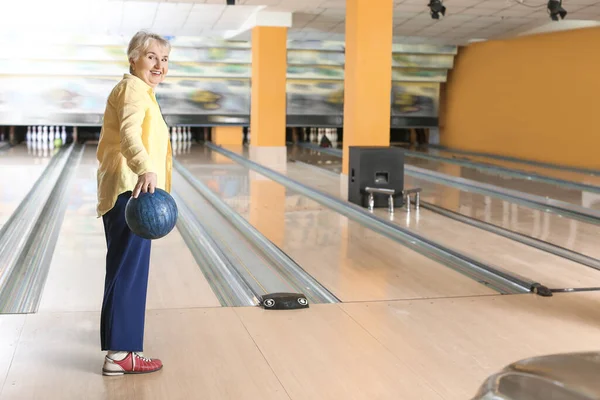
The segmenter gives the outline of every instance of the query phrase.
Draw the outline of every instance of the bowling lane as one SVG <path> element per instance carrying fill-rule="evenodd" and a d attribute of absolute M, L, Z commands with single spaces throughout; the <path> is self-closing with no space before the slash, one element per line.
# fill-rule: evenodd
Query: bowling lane
<path fill-rule="evenodd" d="M 48 153 L 46 157 L 33 155 L 25 145 L 18 145 L 0 152 L 0 186 L 0 228 L 4 225 L 44 171 L 51 157 Z"/>
<path fill-rule="evenodd" d="M 472 167 L 467 167 L 445 162 L 434 160 L 429 160 L 406 155 L 405 160 L 406 164 L 417 167 L 479 182 L 489 184 L 508 189 L 516 190 L 521 192 L 558 200 L 576 205 L 600 210 L 600 202 L 589 202 L 585 200 L 591 197 L 600 199 L 600 194 L 591 192 L 568 188 L 562 186 L 521 178 L 510 177 L 502 174 L 483 170 Z"/>
<path fill-rule="evenodd" d="M 481 154 L 470 154 L 444 149 L 438 149 L 430 148 L 428 149 L 421 149 L 417 151 L 429 154 L 460 159 L 513 169 L 516 170 L 538 174 L 553 178 L 566 180 L 600 187 L 600 175 L 584 172 L 580 172 L 563 168 L 532 164 L 525 161 L 520 162 L 516 160 L 506 160 L 488 156 Z"/>
<path fill-rule="evenodd" d="M 418 187 L 423 188 L 422 200 L 481 221 L 492 224 L 584 254 L 588 256 L 600 259 L 600 249 L 596 244 L 596 239 L 600 234 L 600 226 L 562 217 L 558 215 L 541 211 L 493 197 L 465 191 L 446 185 L 439 184 L 411 177 L 405 174 L 405 188 Z M 299 147 L 290 147 L 289 158 L 304 162 L 338 174 L 341 172 L 341 158 L 307 149 L 291 152 Z M 594 195 L 597 199 L 600 204 L 600 196 Z"/>
<path fill-rule="evenodd" d="M 592 192 L 579 190 L 557 185 L 520 178 L 509 177 L 499 172 L 486 171 L 475 168 L 460 166 L 452 163 L 433 160 L 428 160 L 406 155 L 405 162 L 409 165 L 454 176 L 476 181 L 543 197 L 547 197 L 580 206 L 600 210 L 600 194 Z M 323 168 L 337 172 L 341 172 L 341 156 L 328 154 L 326 148 L 322 151 L 312 148 L 307 148 L 299 146 L 288 146 L 290 158 L 317 165 Z"/>
<path fill-rule="evenodd" d="M 96 145 L 86 145 L 81 162 L 69 190 L 68 205 L 49 271 L 48 277 L 40 304 L 39 312 L 76 311 L 100 311 L 102 302 L 105 270 L 106 243 L 101 219 L 96 219 L 96 180 L 97 162 L 95 157 Z M 164 238 L 153 242 L 147 304 L 148 309 L 163 309 L 193 307 L 216 307 L 220 305 L 177 229 Z"/>
<path fill-rule="evenodd" d="M 407 213 L 404 209 L 397 209 L 393 219 L 394 224 L 407 228 L 439 243 L 468 255 L 474 258 L 537 281 L 552 288 L 600 287 L 600 271 L 596 270 L 531 247 L 423 209 L 418 212 Z M 313 167 L 298 163 L 288 163 L 287 176 L 291 178 L 340 198 L 345 198 L 340 191 L 340 177 L 325 171 L 317 170 Z M 472 207 L 469 196 L 458 199 L 460 208 Z M 387 209 L 374 209 L 375 214 L 386 219 L 390 218 Z M 444 200 L 440 206 L 452 201 L 447 192 L 438 197 Z M 424 188 L 423 201 L 430 201 L 431 191 Z M 407 187 L 421 186 L 409 181 Z"/>
<path fill-rule="evenodd" d="M 324 207 L 317 203 L 247 169 L 201 146 L 193 146 L 188 154 L 180 154 L 177 159 L 198 179 L 210 188 L 263 234 L 290 256 L 305 270 L 343 301 L 357 301 L 491 295 L 496 292 L 432 260 L 360 225 L 338 213 Z"/>

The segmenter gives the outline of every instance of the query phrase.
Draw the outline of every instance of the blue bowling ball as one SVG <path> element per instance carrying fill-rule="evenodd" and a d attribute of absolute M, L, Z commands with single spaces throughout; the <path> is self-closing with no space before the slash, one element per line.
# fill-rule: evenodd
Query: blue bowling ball
<path fill-rule="evenodd" d="M 175 201 L 171 195 L 163 190 L 156 188 L 154 193 L 140 193 L 137 199 L 132 197 L 128 201 L 125 211 L 125 216 L 126 222 L 133 233 L 143 238 L 155 240 L 164 237 L 175 227 L 178 216 L 178 209 Z"/>

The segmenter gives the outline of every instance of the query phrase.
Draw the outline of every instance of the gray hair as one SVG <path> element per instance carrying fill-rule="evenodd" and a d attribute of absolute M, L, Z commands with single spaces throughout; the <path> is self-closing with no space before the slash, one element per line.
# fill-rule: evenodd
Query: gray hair
<path fill-rule="evenodd" d="M 129 43 L 127 52 L 128 60 L 137 60 L 147 50 L 150 45 L 151 41 L 157 41 L 160 46 L 166 47 L 170 52 L 171 48 L 169 41 L 159 35 L 143 31 L 138 31 L 132 38 Z M 132 73 L 131 66 L 130 67 L 130 73 Z"/>

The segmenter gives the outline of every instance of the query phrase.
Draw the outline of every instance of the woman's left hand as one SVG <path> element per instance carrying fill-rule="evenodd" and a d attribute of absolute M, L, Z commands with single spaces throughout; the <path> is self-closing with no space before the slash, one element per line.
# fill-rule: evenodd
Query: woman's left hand
<path fill-rule="evenodd" d="M 139 196 L 140 192 L 147 193 L 147 192 L 154 193 L 157 183 L 157 174 L 152 172 L 148 172 L 143 174 L 138 177 L 138 181 L 133 191 L 132 196 L 133 198 L 137 198 Z"/>

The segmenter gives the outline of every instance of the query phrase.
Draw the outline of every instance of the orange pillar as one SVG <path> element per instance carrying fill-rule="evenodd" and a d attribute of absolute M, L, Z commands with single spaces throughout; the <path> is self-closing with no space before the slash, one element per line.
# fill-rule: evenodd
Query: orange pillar
<path fill-rule="evenodd" d="M 287 62 L 287 28 L 276 26 L 257 26 L 252 29 L 252 62 L 251 113 L 251 146 L 274 146 L 281 147 L 285 146 L 286 111 L 286 84 Z"/>
<path fill-rule="evenodd" d="M 242 145 L 243 139 L 243 128 L 240 126 L 216 126 L 213 130 L 213 135 L 212 140 L 214 144 L 223 146 L 232 145 Z"/>
<path fill-rule="evenodd" d="M 348 164 L 349 146 L 389 146 L 390 138 L 392 63 L 393 18 L 393 0 L 379 0 L 375 6 L 373 0 L 346 0 L 346 29 L 344 121 L 343 162 L 342 174 L 348 175 Z"/>

